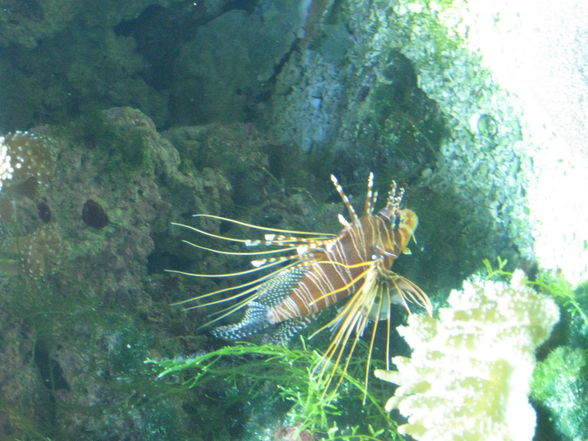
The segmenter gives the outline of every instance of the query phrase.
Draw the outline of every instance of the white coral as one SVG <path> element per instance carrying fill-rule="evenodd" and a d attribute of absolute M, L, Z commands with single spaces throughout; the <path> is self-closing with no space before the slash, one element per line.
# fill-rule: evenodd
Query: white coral
<path fill-rule="evenodd" d="M 0 136 L 0 190 L 2 189 L 4 181 L 12 180 L 14 170 L 12 166 L 11 157 L 9 153 L 7 145 L 4 144 L 5 138 L 2 136 Z"/>
<path fill-rule="evenodd" d="M 528 400 L 529 384 L 535 364 L 534 350 L 548 337 L 559 318 L 558 308 L 552 300 L 541 296 L 525 284 L 524 273 L 519 270 L 514 273 L 510 284 L 487 281 L 465 281 L 463 291 L 452 290 L 448 300 L 449 307 L 439 310 L 439 319 L 414 314 L 409 317 L 407 326 L 397 328 L 413 350 L 411 357 L 396 357 L 392 359 L 397 371 L 375 371 L 378 377 L 399 385 L 394 395 L 386 404 L 387 409 L 397 408 L 409 421 L 398 429 L 420 441 L 531 441 L 535 428 L 535 413 Z"/>

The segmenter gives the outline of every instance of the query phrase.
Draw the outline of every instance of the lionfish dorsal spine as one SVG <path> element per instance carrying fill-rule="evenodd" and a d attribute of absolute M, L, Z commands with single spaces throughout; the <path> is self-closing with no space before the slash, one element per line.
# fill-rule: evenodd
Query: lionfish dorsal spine
<path fill-rule="evenodd" d="M 375 203 L 373 186 L 374 182 L 374 177 L 373 172 L 370 172 L 368 176 L 367 190 L 365 199 L 364 208 L 364 215 L 372 215 Z"/>
<path fill-rule="evenodd" d="M 351 219 L 351 223 L 359 222 L 359 218 L 356 213 L 355 210 L 346 194 L 345 193 L 343 187 L 339 184 L 338 180 L 335 176 L 331 174 L 331 180 L 343 202 L 346 208 Z"/>
<path fill-rule="evenodd" d="M 386 208 L 393 212 L 398 210 L 402 201 L 404 195 L 405 189 L 402 187 L 398 187 L 397 183 L 393 180 L 389 191 L 386 205 L 385 209 Z"/>

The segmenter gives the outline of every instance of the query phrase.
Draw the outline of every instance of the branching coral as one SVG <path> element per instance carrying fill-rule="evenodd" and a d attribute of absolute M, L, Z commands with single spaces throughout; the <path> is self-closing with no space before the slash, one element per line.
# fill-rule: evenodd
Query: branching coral
<path fill-rule="evenodd" d="M 408 423 L 399 427 L 399 432 L 409 434 L 419 441 L 461 440 L 466 441 L 530 441 L 533 437 L 535 425 L 535 413 L 528 401 L 529 384 L 535 364 L 534 350 L 547 339 L 559 317 L 559 311 L 553 300 L 541 296 L 525 284 L 523 271 L 516 270 L 509 285 L 505 283 L 479 280 L 464 283 L 463 291 L 453 290 L 448 299 L 449 307 L 440 309 L 438 320 L 420 314 L 409 316 L 408 325 L 398 330 L 413 349 L 412 357 L 394 357 L 392 361 L 396 365 L 397 371 L 376 371 L 377 377 L 399 385 L 394 395 L 387 403 L 387 409 L 396 408 L 408 418 Z"/>

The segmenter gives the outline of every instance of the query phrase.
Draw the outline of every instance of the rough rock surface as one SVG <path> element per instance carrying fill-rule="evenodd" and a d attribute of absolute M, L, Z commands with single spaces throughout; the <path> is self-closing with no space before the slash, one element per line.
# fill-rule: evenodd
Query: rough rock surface
<path fill-rule="evenodd" d="M 33 176 L 20 175 L 5 181 L 0 197 L 0 211 L 2 215 L 2 284 L 0 334 L 0 357 L 5 367 L 0 375 L 1 438 L 22 439 L 39 431 L 57 439 L 111 439 L 115 437 L 161 440 L 184 438 L 189 428 L 180 400 L 168 395 L 157 400 L 158 392 L 148 387 L 143 360 L 160 351 L 183 351 L 171 336 L 176 332 L 188 334 L 189 320 L 174 331 L 170 327 L 179 312 L 169 307 L 174 284 L 161 277 L 161 268 L 149 273 L 149 260 L 155 248 L 154 238 L 169 230 L 169 222 L 194 211 L 219 212 L 230 200 L 230 185 L 219 170 L 205 169 L 196 175 L 180 171 L 181 159 L 176 149 L 156 132 L 152 121 L 139 111 L 128 108 L 114 108 L 67 127 L 44 126 L 35 129 L 36 136 L 54 159 L 53 173 L 32 184 Z"/>

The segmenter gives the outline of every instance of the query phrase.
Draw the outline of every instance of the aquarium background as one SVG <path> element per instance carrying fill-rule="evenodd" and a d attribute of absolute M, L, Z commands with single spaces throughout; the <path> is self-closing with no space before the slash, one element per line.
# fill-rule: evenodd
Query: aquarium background
<path fill-rule="evenodd" d="M 540 348 L 531 398 L 539 417 L 535 440 L 588 440 L 588 289 L 588 210 L 583 189 L 588 188 L 588 147 L 584 138 L 588 120 L 588 9 L 582 1 L 494 2 L 375 0 L 0 0 L 0 440 L 238 440 L 401 439 L 394 430 L 402 415 L 376 417 L 395 387 L 371 378 L 372 405 L 365 405 L 354 387 L 346 387 L 310 430 L 296 430 L 301 411 L 299 395 L 309 378 L 280 388 L 279 363 L 256 379 L 256 354 L 222 361 L 204 384 L 191 383 L 193 370 L 158 378 L 167 360 L 186 361 L 226 346 L 201 329 L 210 310 L 187 311 L 171 304 L 231 284 L 225 280 L 188 278 L 165 270 L 215 274 L 243 270 L 248 259 L 211 254 L 187 245 L 183 240 L 213 244 L 171 223 L 198 225 L 192 214 L 210 213 L 270 227 L 337 233 L 341 227 L 336 216 L 345 210 L 328 176 L 335 173 L 358 210 L 362 207 L 368 173 L 373 170 L 381 196 L 394 179 L 407 188 L 404 205 L 417 213 L 420 221 L 411 255 L 399 258 L 393 269 L 423 287 L 437 307 L 444 305 L 449 292 L 473 274 L 500 276 L 519 268 L 560 306 L 561 318 L 550 340 Z M 258 239 L 258 232 L 210 221 L 202 227 L 216 233 Z M 310 341 L 292 340 L 292 351 L 321 352 L 328 344 L 328 332 Z M 393 355 L 410 355 L 407 345 L 396 335 Z M 296 380 L 310 358 L 295 358 L 292 378 Z M 399 308 L 394 324 L 405 324 L 406 314 Z M 382 360 L 381 340 L 375 354 Z"/>

